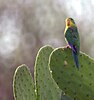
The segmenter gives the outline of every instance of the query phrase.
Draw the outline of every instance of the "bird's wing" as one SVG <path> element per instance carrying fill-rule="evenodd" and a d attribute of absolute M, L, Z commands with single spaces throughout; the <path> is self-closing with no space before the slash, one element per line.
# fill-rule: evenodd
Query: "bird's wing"
<path fill-rule="evenodd" d="M 78 32 L 74 31 L 70 28 L 69 27 L 66 31 L 66 32 L 65 36 L 68 42 L 72 49 L 75 53 L 78 53 L 79 49 L 79 36 Z"/>

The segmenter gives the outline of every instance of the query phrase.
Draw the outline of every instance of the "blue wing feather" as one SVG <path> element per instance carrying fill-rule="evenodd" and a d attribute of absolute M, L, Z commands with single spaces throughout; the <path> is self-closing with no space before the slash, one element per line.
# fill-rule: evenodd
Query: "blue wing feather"
<path fill-rule="evenodd" d="M 74 60 L 76 66 L 79 70 L 79 64 L 78 55 L 76 47 L 69 42 L 68 42 L 71 47 Z"/>

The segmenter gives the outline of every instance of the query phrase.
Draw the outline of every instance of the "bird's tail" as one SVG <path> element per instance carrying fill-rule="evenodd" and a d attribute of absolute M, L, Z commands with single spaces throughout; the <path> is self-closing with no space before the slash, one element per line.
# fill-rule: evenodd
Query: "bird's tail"
<path fill-rule="evenodd" d="M 72 50 L 72 52 L 75 64 L 78 69 L 79 69 L 79 64 L 78 53 L 77 53 Z"/>

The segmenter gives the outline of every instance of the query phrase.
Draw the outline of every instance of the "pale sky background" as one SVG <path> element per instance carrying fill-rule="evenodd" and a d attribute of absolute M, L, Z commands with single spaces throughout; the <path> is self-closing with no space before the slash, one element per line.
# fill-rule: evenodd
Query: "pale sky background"
<path fill-rule="evenodd" d="M 36 25 L 38 22 L 38 26 L 36 26 L 36 28 L 38 27 L 40 40 L 42 36 L 42 40 L 43 45 L 48 44 L 49 44 L 53 45 L 57 47 L 59 46 L 63 46 L 63 41 L 64 37 L 60 38 L 59 34 L 61 34 L 61 29 L 63 33 L 65 21 L 64 23 L 64 21 L 66 17 L 71 17 L 75 19 L 78 26 L 78 31 L 79 29 L 81 33 L 80 33 L 84 40 L 85 45 L 87 46 L 89 50 L 89 54 L 93 57 L 94 57 L 94 47 L 93 43 L 94 39 L 94 28 L 93 30 L 94 22 L 93 18 L 94 16 L 94 0 L 69 0 L 71 1 L 63 0 L 24 0 L 14 0 L 14 3 L 12 0 L 8 0 L 11 1 L 7 4 L 6 4 L 8 1 L 5 2 L 1 0 L 3 5 L 6 5 L 6 8 L 8 8 L 8 9 L 4 9 L 0 15 L 0 33 L 1 31 L 0 38 L 0 53 L 3 58 L 11 57 L 14 50 L 18 48 L 23 36 L 22 31 L 23 33 L 23 23 L 20 17 L 22 17 L 21 11 L 23 6 L 25 10 L 29 10 L 29 14 L 33 7 L 34 11 L 34 15 L 29 15 L 32 17 L 36 16 L 35 20 L 37 20 L 38 21 L 34 24 Z M 57 38 L 53 35 L 58 34 Z M 33 19 L 29 18 L 30 21 Z M 21 5 L 21 8 L 18 7 Z M 32 42 L 31 47 L 33 44 L 33 43 Z M 34 44 L 35 46 L 36 44 L 34 42 Z M 31 9 L 28 8 L 32 7 L 31 8 Z M 32 31 L 31 34 L 33 34 Z M 35 8 L 34 6 L 35 4 Z M 63 15 L 64 13 L 64 17 Z M 33 41 L 35 42 L 35 40 Z M 92 48 L 91 46 L 92 44 Z M 61 25 L 63 26 L 60 26 Z M 80 29 L 81 28 L 83 29 Z"/>

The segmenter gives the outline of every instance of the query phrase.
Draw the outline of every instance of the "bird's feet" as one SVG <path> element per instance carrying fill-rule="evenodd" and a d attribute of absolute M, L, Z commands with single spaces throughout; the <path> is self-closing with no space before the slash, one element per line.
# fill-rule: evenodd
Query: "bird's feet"
<path fill-rule="evenodd" d="M 68 44 L 66 47 L 67 48 L 71 48 Z"/>

